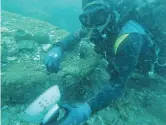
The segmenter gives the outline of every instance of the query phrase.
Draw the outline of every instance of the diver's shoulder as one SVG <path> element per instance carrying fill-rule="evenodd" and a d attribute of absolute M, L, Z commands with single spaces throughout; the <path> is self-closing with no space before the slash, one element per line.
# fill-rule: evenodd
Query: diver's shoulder
<path fill-rule="evenodd" d="M 125 21 L 121 23 L 117 24 L 115 28 L 117 33 L 120 34 L 118 36 L 125 34 L 136 33 L 143 34 L 141 35 L 146 35 L 146 32 L 144 27 L 138 22 L 134 20 L 127 20 L 129 21 Z"/>

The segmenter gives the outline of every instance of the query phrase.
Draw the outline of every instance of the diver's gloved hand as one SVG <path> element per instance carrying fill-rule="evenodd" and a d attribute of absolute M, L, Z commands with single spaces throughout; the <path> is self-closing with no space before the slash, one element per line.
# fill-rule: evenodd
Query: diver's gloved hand
<path fill-rule="evenodd" d="M 47 69 L 47 71 L 53 73 L 58 71 L 59 69 L 60 64 L 60 60 L 62 56 L 62 50 L 60 46 L 56 46 L 50 50 L 47 55 L 45 59 L 45 65 Z"/>
<path fill-rule="evenodd" d="M 57 125 L 79 125 L 79 124 L 84 122 L 91 116 L 92 112 L 90 107 L 89 104 L 85 103 L 83 104 L 79 104 L 74 107 L 72 107 L 68 105 L 63 105 L 62 108 L 64 108 L 68 113 L 67 117 L 60 123 Z"/>

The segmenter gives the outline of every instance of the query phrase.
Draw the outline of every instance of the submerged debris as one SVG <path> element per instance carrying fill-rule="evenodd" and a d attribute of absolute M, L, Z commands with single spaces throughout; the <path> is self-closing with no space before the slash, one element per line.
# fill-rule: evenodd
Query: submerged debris
<path fill-rule="evenodd" d="M 15 39 L 16 41 L 25 40 L 32 40 L 33 39 L 32 35 L 28 33 L 21 29 L 18 29 L 15 33 Z"/>
<path fill-rule="evenodd" d="M 35 33 L 32 38 L 34 38 L 32 39 L 40 44 L 46 44 L 50 43 L 49 35 L 45 33 L 37 32 L 39 33 Z"/>

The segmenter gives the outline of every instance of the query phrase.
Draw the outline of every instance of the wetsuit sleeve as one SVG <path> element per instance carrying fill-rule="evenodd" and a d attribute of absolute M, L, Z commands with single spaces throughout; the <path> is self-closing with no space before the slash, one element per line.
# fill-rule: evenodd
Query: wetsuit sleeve
<path fill-rule="evenodd" d="M 81 39 L 79 35 L 79 31 L 72 33 L 68 35 L 63 39 L 56 43 L 55 46 L 62 46 L 60 47 L 64 50 L 67 50 L 71 48 L 78 43 Z"/>
<path fill-rule="evenodd" d="M 86 37 L 87 33 L 88 35 L 89 29 L 85 27 L 82 27 L 81 29 L 75 32 L 68 35 L 63 39 L 56 43 L 55 46 L 61 46 L 62 50 L 67 50 L 73 48 L 73 46 L 74 46 L 78 43 L 79 43 L 82 38 Z"/>
<path fill-rule="evenodd" d="M 116 101 L 117 99 L 123 95 L 123 93 L 125 86 L 127 80 L 134 69 L 137 63 L 138 58 L 143 44 L 144 39 L 143 35 L 142 35 L 138 33 L 132 33 L 128 35 L 128 36 L 119 46 L 117 51 L 115 59 L 115 63 L 117 68 L 114 72 L 111 77 L 110 83 L 104 84 L 104 86 L 89 100 L 87 102 L 91 107 L 93 113 L 102 109 L 109 105 L 112 101 Z"/>

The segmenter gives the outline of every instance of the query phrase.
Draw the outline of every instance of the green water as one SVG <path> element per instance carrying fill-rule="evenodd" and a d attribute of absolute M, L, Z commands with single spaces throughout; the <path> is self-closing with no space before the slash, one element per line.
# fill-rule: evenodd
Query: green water
<path fill-rule="evenodd" d="M 95 53 L 89 41 L 85 39 L 79 44 L 74 47 L 72 51 L 65 52 L 64 56 L 61 63 L 61 69 L 58 73 L 50 74 L 46 71 L 44 64 L 44 58 L 50 48 L 58 41 L 66 36 L 71 32 L 78 30 L 81 26 L 78 17 L 81 12 L 81 1 L 77 0 L 47 0 L 2 0 L 2 9 L 1 13 L 2 17 L 1 24 L 1 74 L 2 80 L 1 93 L 1 112 L 2 114 L 1 125 L 36 125 L 22 121 L 22 113 L 32 101 L 47 89 L 53 85 L 57 85 L 61 86 L 62 92 L 62 102 L 65 101 L 71 103 L 84 101 L 95 93 L 101 85 L 101 81 L 105 82 L 109 80 L 109 75 L 105 66 L 107 62 L 101 58 L 101 56 Z M 113 104 L 93 115 L 86 123 L 86 125 L 166 125 L 166 72 L 165 67 L 157 67 L 155 71 L 156 74 L 152 77 L 144 75 L 137 71 L 134 72 L 125 89 L 125 96 L 114 104 Z M 137 8 L 141 17 L 140 23 L 145 24 L 146 28 L 155 34 L 155 38 L 160 40 L 162 55 L 160 59 L 165 59 L 165 53 L 166 55 L 165 46 L 166 41 L 165 32 L 165 16 L 160 13 L 156 14 L 157 10 L 162 10 L 158 12 L 162 12 L 166 10 L 165 4 L 158 3 L 152 6 L 152 10 L 155 14 L 148 16 L 149 12 L 146 8 L 143 7 Z M 135 5 L 144 3 L 144 1 L 134 1 Z M 120 5 L 122 1 L 118 1 L 118 5 L 125 6 L 125 4 Z M 119 12 L 123 14 L 127 12 L 124 10 Z M 151 16 L 155 16 L 154 20 L 151 20 Z M 160 28 L 154 30 L 155 25 Z M 136 16 L 132 12 L 128 14 Z M 126 0 L 129 5 L 130 0 Z M 148 23 L 150 21 L 153 23 Z"/>
<path fill-rule="evenodd" d="M 68 31 L 71 32 L 78 30 L 80 27 L 80 23 L 79 21 L 78 16 L 81 12 L 81 1 L 79 0 L 60 0 L 62 1 L 54 0 L 48 0 L 50 1 L 42 0 L 26 0 L 28 1 L 22 0 L 17 0 L 13 1 L 9 0 L 2 0 L 2 9 L 8 11 L 32 17 L 38 19 L 43 20 L 52 24 Z"/>

